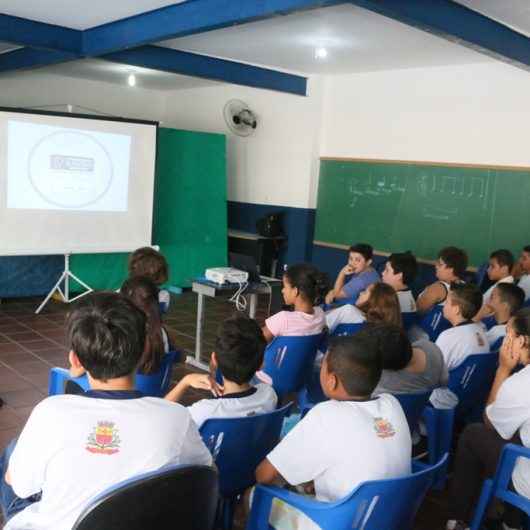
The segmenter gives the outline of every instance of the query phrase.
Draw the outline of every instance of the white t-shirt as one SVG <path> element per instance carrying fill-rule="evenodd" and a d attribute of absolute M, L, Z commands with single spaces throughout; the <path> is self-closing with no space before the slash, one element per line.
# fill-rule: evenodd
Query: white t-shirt
<path fill-rule="evenodd" d="M 495 287 L 500 283 L 514 283 L 514 277 L 510 275 L 498 281 L 494 284 L 488 288 L 488 289 L 483 295 L 483 303 L 485 304 L 490 301 L 491 295 Z"/>
<path fill-rule="evenodd" d="M 325 313 L 325 321 L 330 333 L 333 333 L 337 326 L 341 324 L 360 324 L 365 322 L 365 316 L 356 306 L 349 304 L 345 304 L 345 305 L 329 311 Z"/>
<path fill-rule="evenodd" d="M 376 398 L 366 401 L 326 401 L 315 406 L 287 435 L 266 458 L 292 486 L 314 480 L 316 499 L 323 501 L 335 501 L 345 496 L 361 483 L 365 481 L 401 477 L 411 472 L 411 436 L 404 413 L 396 398 L 386 393 Z"/>
<path fill-rule="evenodd" d="M 188 407 L 190 414 L 199 429 L 205 421 L 212 418 L 224 418 L 252 416 L 258 414 L 270 412 L 275 410 L 277 402 L 277 396 L 272 386 L 260 383 L 248 391 L 237 394 L 228 395 L 224 397 L 208 399 L 203 399 Z"/>
<path fill-rule="evenodd" d="M 399 301 L 400 309 L 402 313 L 412 313 L 417 311 L 416 303 L 412 294 L 411 290 L 404 290 L 402 291 L 397 291 L 397 296 Z"/>
<path fill-rule="evenodd" d="M 436 341 L 436 345 L 441 349 L 445 364 L 449 371 L 456 368 L 462 364 L 468 356 L 476 354 L 484 354 L 490 352 L 490 347 L 484 329 L 480 323 L 469 322 L 461 324 L 446 330 L 441 333 Z M 437 408 L 454 408 L 458 403 L 458 398 L 447 388 L 440 388 L 434 390 L 429 401 Z"/>
<path fill-rule="evenodd" d="M 302 336 L 315 335 L 321 333 L 326 324 L 323 309 L 317 306 L 313 308 L 314 312 L 310 314 L 299 311 L 281 311 L 270 317 L 265 322 L 266 326 L 273 336 Z"/>
<path fill-rule="evenodd" d="M 497 342 L 497 340 L 506 336 L 506 324 L 498 324 L 486 331 L 486 335 L 490 348 Z"/>
<path fill-rule="evenodd" d="M 92 394 L 106 398 L 84 395 L 61 395 L 46 398 L 35 407 L 18 440 L 9 464 L 13 490 L 17 496 L 24 498 L 42 491 L 42 499 L 12 517 L 5 527 L 6 530 L 70 530 L 82 510 L 92 498 L 107 488 L 121 481 L 142 473 L 156 470 L 168 464 L 211 464 L 212 458 L 201 439 L 196 426 L 185 407 L 159 398 L 140 397 L 134 392 L 99 392 Z M 119 394 L 123 399 L 116 399 Z"/>
<path fill-rule="evenodd" d="M 530 366 L 527 366 L 504 381 L 499 390 L 495 401 L 486 408 L 486 413 L 491 423 L 502 438 L 509 440 L 519 431 L 522 443 L 526 447 L 530 447 L 530 391 Z M 512 478 L 516 491 L 525 497 L 530 498 L 530 460 L 523 458 L 518 458 Z"/>
<path fill-rule="evenodd" d="M 520 281 L 516 284 L 525 292 L 525 301 L 529 300 L 530 298 L 530 274 L 525 274 L 518 280 Z"/>

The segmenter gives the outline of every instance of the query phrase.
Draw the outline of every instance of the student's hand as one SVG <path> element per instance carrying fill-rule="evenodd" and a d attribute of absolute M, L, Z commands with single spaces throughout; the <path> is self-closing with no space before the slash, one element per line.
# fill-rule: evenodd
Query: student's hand
<path fill-rule="evenodd" d="M 209 374 L 203 374 L 196 373 L 185 376 L 185 383 L 187 387 L 191 387 L 197 389 L 207 390 L 212 391 L 213 387 L 213 382 Z"/>
<path fill-rule="evenodd" d="M 520 361 L 520 357 L 519 353 L 514 351 L 513 344 L 513 339 L 508 335 L 504 338 L 499 354 L 499 370 L 502 370 L 509 374 L 513 371 Z"/>
<path fill-rule="evenodd" d="M 334 290 L 330 290 L 327 294 L 325 298 L 325 303 L 329 305 L 333 303 L 334 299 Z"/>
<path fill-rule="evenodd" d="M 350 275 L 354 272 L 352 267 L 348 264 L 342 268 L 340 274 L 345 275 Z"/>
<path fill-rule="evenodd" d="M 305 494 L 310 495 L 315 495 L 315 490 L 314 483 L 315 482 L 311 481 L 307 483 L 304 483 L 302 486 L 305 493 Z"/>

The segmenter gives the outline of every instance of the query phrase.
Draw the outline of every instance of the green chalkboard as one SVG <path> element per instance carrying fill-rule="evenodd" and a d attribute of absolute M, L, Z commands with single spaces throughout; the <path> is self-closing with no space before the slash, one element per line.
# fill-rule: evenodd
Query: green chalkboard
<path fill-rule="evenodd" d="M 158 244 L 169 262 L 170 270 L 169 284 L 180 286 L 190 286 L 192 278 L 202 274 L 207 267 L 226 265 L 227 251 L 226 168 L 226 148 L 224 135 L 159 128 L 153 219 L 153 244 Z M 71 256 L 71 270 L 82 280 L 95 289 L 117 289 L 127 276 L 127 254 L 89 254 Z"/>
<path fill-rule="evenodd" d="M 491 251 L 497 248 L 508 248 L 517 253 L 521 247 L 530 243 L 530 168 L 511 168 L 411 162 L 358 160 L 341 160 L 321 159 L 315 234 L 315 241 L 326 244 L 347 245 L 357 241 L 370 242 L 378 251 L 389 252 L 412 250 L 420 258 L 433 260 L 442 246 L 455 245 L 467 249 L 472 266 L 485 261 Z"/>

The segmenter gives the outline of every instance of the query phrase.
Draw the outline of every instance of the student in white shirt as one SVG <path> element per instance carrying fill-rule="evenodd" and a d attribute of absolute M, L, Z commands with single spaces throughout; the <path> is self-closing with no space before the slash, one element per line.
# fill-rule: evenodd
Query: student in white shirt
<path fill-rule="evenodd" d="M 476 285 L 472 284 L 453 285 L 443 309 L 443 316 L 450 322 L 453 327 L 442 332 L 436 341 L 436 345 L 440 348 L 446 366 L 449 371 L 461 365 L 469 355 L 489 353 L 490 348 L 482 325 L 471 320 L 481 307 L 482 303 L 482 294 Z M 433 390 L 430 400 L 432 405 L 437 408 L 454 408 L 458 403 L 458 399 L 447 387 Z"/>
<path fill-rule="evenodd" d="M 489 263 L 487 271 L 488 278 L 495 283 L 487 289 L 483 296 L 483 306 L 474 318 L 473 320 L 477 322 L 487 317 L 492 315 L 492 311 L 488 304 L 494 288 L 500 283 L 514 283 L 514 277 L 510 274 L 514 265 L 514 258 L 512 253 L 506 249 L 500 249 L 490 253 Z"/>
<path fill-rule="evenodd" d="M 277 403 L 277 396 L 272 386 L 262 383 L 252 386 L 250 382 L 257 370 L 261 367 L 266 343 L 261 330 L 256 321 L 240 313 L 236 313 L 221 324 L 217 334 L 215 350 L 211 355 L 210 366 L 211 375 L 205 374 L 188 374 L 165 396 L 169 401 L 179 401 L 187 389 L 191 387 L 212 390 L 213 398 L 203 399 L 187 408 L 199 429 L 207 419 L 216 418 L 249 416 L 274 411 Z M 222 373 L 223 382 L 219 386 L 215 381 L 215 375 L 218 369 Z"/>
<path fill-rule="evenodd" d="M 484 480 L 493 476 L 503 447 L 507 443 L 514 443 L 530 447 L 530 368 L 530 309 L 523 309 L 510 319 L 499 357 L 499 364 L 488 400 L 483 424 L 471 424 L 463 432 L 459 441 L 450 493 L 450 519 L 447 524 L 447 530 L 462 530 L 466 528 L 472 516 Z M 530 460 L 520 458 L 516 464 L 512 477 L 513 488 L 519 494 L 530 499 Z M 518 512 L 505 505 L 502 529 L 507 530 L 520 528 L 521 522 Z M 524 365 L 523 369 L 511 375 L 518 364 Z"/>
<path fill-rule="evenodd" d="M 509 319 L 512 316 L 521 308 L 524 302 L 524 291 L 519 287 L 513 284 L 507 283 L 500 283 L 495 286 L 488 304 L 493 312 L 495 318 L 496 324 L 489 329 L 486 333 L 486 335 L 491 348 L 502 338 L 506 335 L 506 326 Z"/>
<path fill-rule="evenodd" d="M 406 476 L 411 470 L 411 439 L 406 418 L 398 402 L 393 396 L 385 394 L 372 399 L 372 393 L 381 376 L 381 360 L 378 352 L 376 339 L 363 330 L 351 337 L 333 337 L 322 365 L 320 377 L 322 388 L 329 401 L 318 404 L 299 422 L 258 467 L 256 471 L 257 483 L 272 484 L 282 479 L 293 486 L 313 482 L 316 499 L 331 502 L 344 497 L 362 482 Z M 270 523 L 278 530 L 291 527 L 282 521 L 291 517 L 292 511 L 278 509 Z M 314 528 L 314 524 L 299 521 L 298 528 Z"/>
<path fill-rule="evenodd" d="M 515 270 L 514 275 L 517 274 L 518 280 L 517 285 L 522 288 L 525 293 L 525 301 L 530 300 L 530 245 L 524 247 L 522 251 L 519 259 L 514 269 Z"/>
<path fill-rule="evenodd" d="M 68 317 L 67 333 L 71 347 L 70 358 L 74 365 L 81 365 L 86 369 L 91 389 L 82 395 L 59 395 L 46 398 L 34 408 L 18 440 L 9 447 L 12 453 L 3 455 L 2 464 L 1 502 L 7 530 L 70 530 L 83 509 L 92 498 L 110 486 L 139 474 L 156 470 L 169 464 L 193 464 L 210 465 L 212 460 L 188 411 L 183 407 L 158 398 L 146 397 L 134 389 L 134 375 L 144 348 L 145 336 L 145 314 L 119 293 L 100 292 L 91 294 L 81 299 Z"/>
<path fill-rule="evenodd" d="M 395 290 L 397 294 L 404 323 L 405 328 L 409 327 L 414 323 L 410 317 L 417 314 L 417 306 L 409 286 L 414 280 L 417 274 L 418 268 L 417 262 L 415 256 L 409 251 L 402 253 L 395 253 L 390 255 L 382 275 L 383 282 L 389 285 Z"/>

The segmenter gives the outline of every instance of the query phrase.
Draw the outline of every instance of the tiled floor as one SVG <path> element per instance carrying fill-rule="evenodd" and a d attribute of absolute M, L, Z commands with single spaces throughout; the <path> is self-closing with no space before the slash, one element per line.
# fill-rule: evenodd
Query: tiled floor
<path fill-rule="evenodd" d="M 48 372 L 51 366 L 67 366 L 67 350 L 64 333 L 64 322 L 68 305 L 51 300 L 40 315 L 33 314 L 41 299 L 22 299 L 17 300 L 2 300 L 0 307 L 0 396 L 4 401 L 4 405 L 0 410 L 0 451 L 14 437 L 18 435 L 33 407 L 47 395 Z M 196 297 L 193 293 L 187 292 L 182 295 L 173 297 L 170 311 L 165 319 L 165 323 L 176 346 L 191 355 L 195 350 Z M 446 492 L 428 494 L 417 519 L 415 530 L 443 529 L 447 504 Z M 217 326 L 234 308 L 225 301 L 207 299 L 203 350 L 205 363 L 213 348 Z M 189 404 L 205 396 L 199 391 L 191 390 L 185 397 L 184 404 Z M 177 366 L 172 376 L 176 381 L 192 369 L 187 366 Z M 263 300 L 258 309 L 258 321 L 263 322 L 267 300 Z M 241 520 L 234 528 L 244 528 Z"/>

